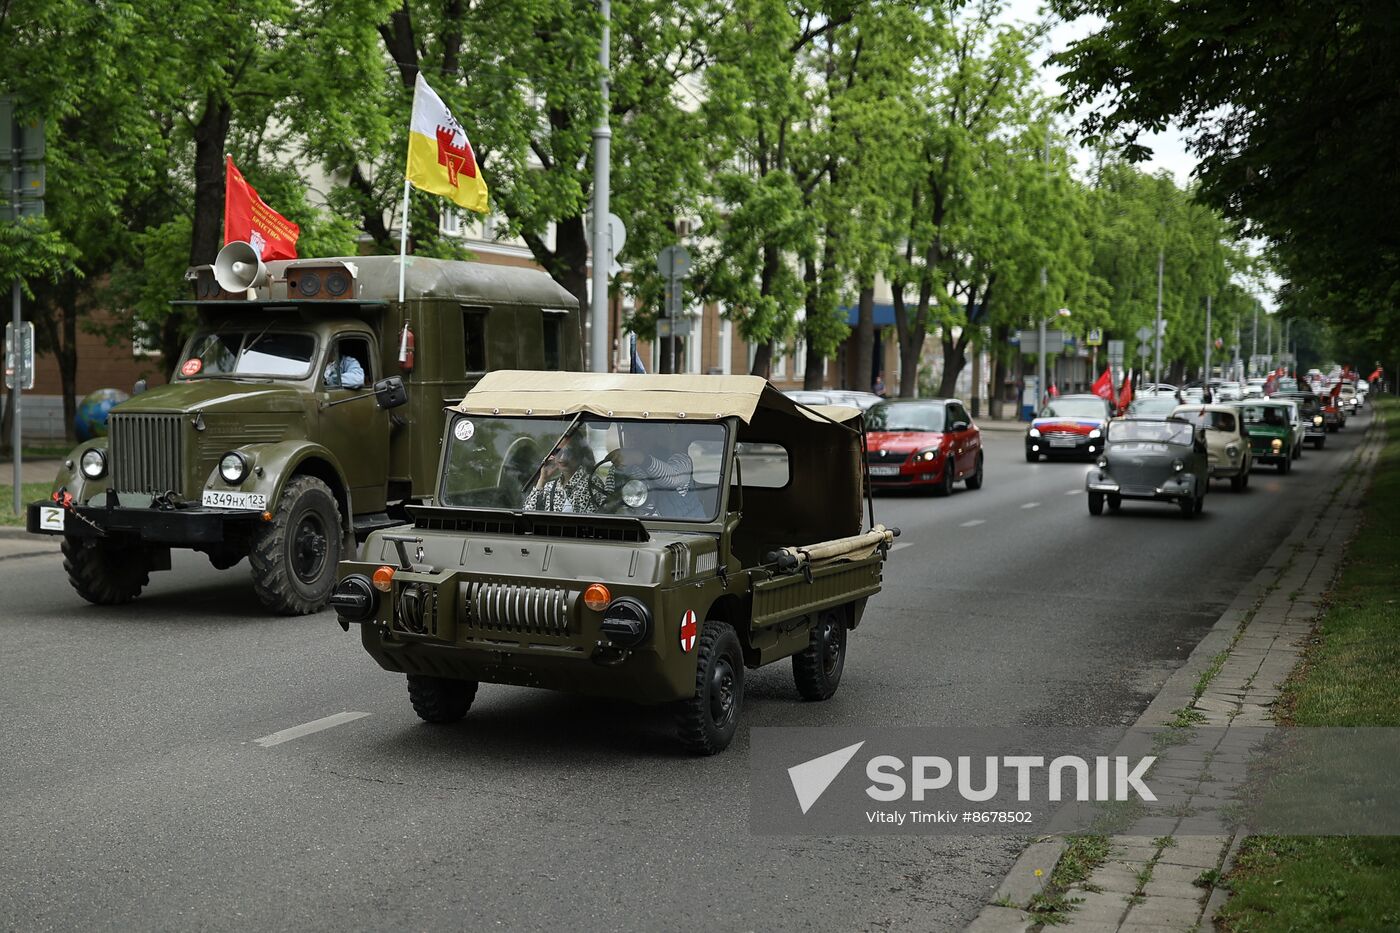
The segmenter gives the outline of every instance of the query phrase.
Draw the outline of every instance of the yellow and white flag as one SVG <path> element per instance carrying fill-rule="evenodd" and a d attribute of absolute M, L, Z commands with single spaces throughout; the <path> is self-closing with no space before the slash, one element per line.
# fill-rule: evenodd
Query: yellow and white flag
<path fill-rule="evenodd" d="M 416 81 L 409 137 L 406 177 L 416 188 L 447 197 L 462 208 L 482 213 L 488 213 L 488 192 L 465 131 L 440 98 L 428 85 L 420 72 Z"/>

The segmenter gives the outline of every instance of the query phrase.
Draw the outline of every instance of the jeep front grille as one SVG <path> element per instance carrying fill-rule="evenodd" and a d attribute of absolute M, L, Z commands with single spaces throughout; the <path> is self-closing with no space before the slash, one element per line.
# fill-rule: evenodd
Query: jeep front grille
<path fill-rule="evenodd" d="M 469 625 L 478 629 L 531 634 L 568 635 L 571 602 L 569 592 L 561 588 L 546 588 L 497 583 L 468 583 L 463 586 L 463 600 Z"/>
<path fill-rule="evenodd" d="M 182 417 L 177 414 L 114 414 L 108 418 L 109 454 L 112 459 L 113 487 L 120 493 L 143 493 L 155 495 L 173 491 L 178 495 L 183 495 L 183 458 Z"/>

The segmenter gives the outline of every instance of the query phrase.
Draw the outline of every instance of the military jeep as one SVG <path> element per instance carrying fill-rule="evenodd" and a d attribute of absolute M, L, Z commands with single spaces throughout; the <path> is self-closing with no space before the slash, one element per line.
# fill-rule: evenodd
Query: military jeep
<path fill-rule="evenodd" d="M 151 571 L 170 569 L 171 548 L 200 550 L 220 570 L 250 559 L 255 593 L 269 610 L 289 615 L 323 609 L 336 582 L 336 565 L 372 529 L 404 521 L 404 506 L 433 496 L 444 406 L 458 401 L 487 369 L 524 366 L 577 370 L 582 360 L 577 299 L 538 270 L 410 257 L 401 285 L 398 257 L 379 256 L 259 263 L 251 256 L 248 289 L 229 291 L 217 280 L 218 267 L 200 266 L 189 271 L 195 298 L 175 304 L 194 307 L 198 321 L 168 384 L 136 395 L 111 411 L 107 435 L 73 449 L 55 480 L 52 497 L 28 507 L 28 531 L 63 536 L 64 566 L 80 596 L 97 604 L 128 603 L 147 585 Z M 224 254 L 248 247 L 229 244 Z"/>
<path fill-rule="evenodd" d="M 467 713 L 481 682 L 539 687 L 657 704 L 674 702 L 680 739 L 695 754 L 717 753 L 732 741 L 743 705 L 745 670 L 791 657 L 797 692 L 807 700 L 825 700 L 835 694 L 846 662 L 847 638 L 881 584 L 883 563 L 897 531 L 863 521 L 864 462 L 859 410 L 799 406 L 759 377 L 502 372 L 489 373 L 447 416 L 435 501 L 409 507 L 412 524 L 371 533 L 356 560 L 343 562 L 332 602 L 343 628 L 358 624 L 365 649 L 385 670 L 407 674 L 408 695 L 418 716 L 431 723 L 455 722 Z"/>

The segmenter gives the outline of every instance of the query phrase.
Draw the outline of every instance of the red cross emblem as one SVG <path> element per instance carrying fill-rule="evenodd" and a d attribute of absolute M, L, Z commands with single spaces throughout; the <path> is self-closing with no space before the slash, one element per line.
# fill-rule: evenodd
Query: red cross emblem
<path fill-rule="evenodd" d="M 694 648 L 696 642 L 698 628 L 696 615 L 693 610 L 687 610 L 682 619 L 679 638 L 682 651 L 688 653 Z"/>

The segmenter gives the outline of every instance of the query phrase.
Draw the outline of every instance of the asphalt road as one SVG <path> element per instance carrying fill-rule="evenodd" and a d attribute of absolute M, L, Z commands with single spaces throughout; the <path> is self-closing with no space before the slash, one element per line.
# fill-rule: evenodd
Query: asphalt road
<path fill-rule="evenodd" d="M 976 913 L 1020 850 L 1014 838 L 768 838 L 748 831 L 748 737 L 744 727 L 728 753 L 705 760 L 678 755 L 665 711 L 487 684 L 465 722 L 447 728 L 421 725 L 410 708 L 402 678 L 380 671 L 328 612 L 298 620 L 262 617 L 247 581 L 247 565 L 218 573 L 197 555 L 179 554 L 136 604 L 117 608 L 89 607 L 69 589 L 57 556 L 0 559 L 0 701 L 8 712 L 0 776 L 0 927 L 17 930 L 748 929 L 870 930 L 958 928 Z M 1369 415 L 1303 458 L 1288 477 L 1260 469 L 1244 495 L 1216 483 L 1198 520 L 1185 521 L 1174 506 L 1127 504 L 1119 515 L 1088 516 L 1081 463 L 1024 463 L 1019 433 L 986 433 L 986 487 L 941 499 L 889 494 L 876 498 L 877 519 L 904 529 L 880 593 L 855 633 L 840 692 L 824 705 L 799 702 L 786 663 L 750 673 L 746 725 L 1113 725 L 1131 723 L 1358 442 Z M 346 711 L 369 714 L 274 745 L 254 740 Z"/>

